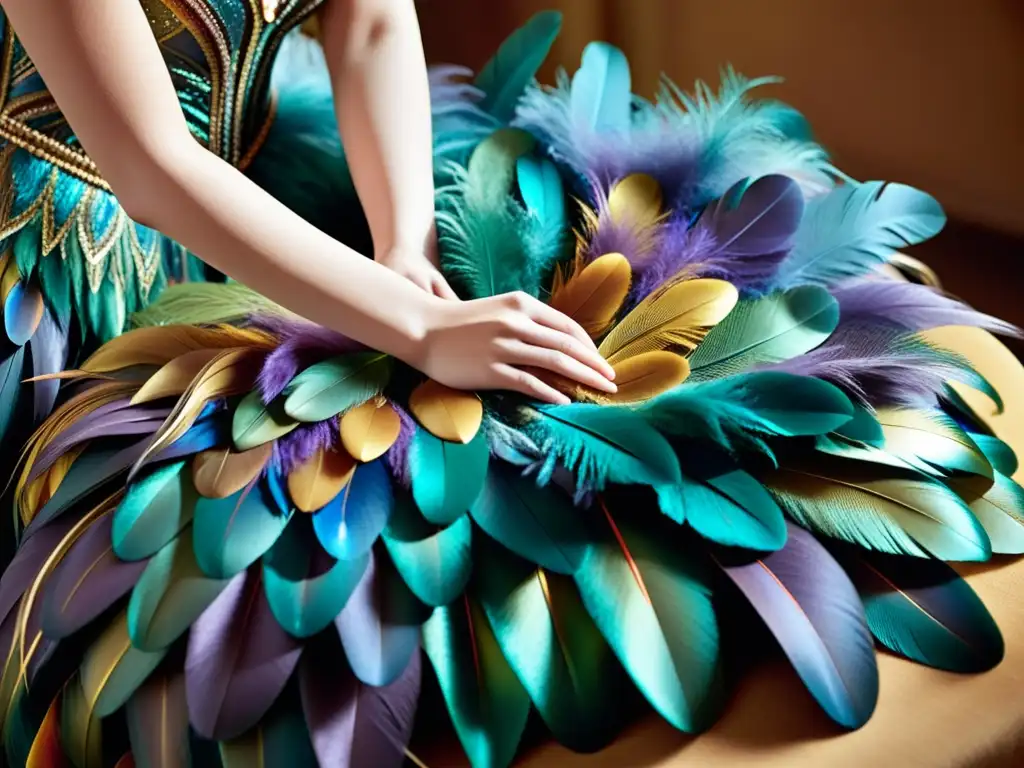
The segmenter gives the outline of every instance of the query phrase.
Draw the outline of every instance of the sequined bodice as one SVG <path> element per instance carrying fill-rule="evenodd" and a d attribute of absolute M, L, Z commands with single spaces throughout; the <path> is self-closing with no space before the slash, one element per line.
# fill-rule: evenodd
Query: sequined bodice
<path fill-rule="evenodd" d="M 244 165 L 266 127 L 270 103 L 269 82 L 273 58 L 285 35 L 325 0 L 140 0 L 164 55 L 188 123 L 196 138 L 212 151 L 235 165 Z M 53 163 L 66 172 L 92 185 L 106 188 L 95 167 L 80 146 L 1 11 L 2 58 L 0 65 L 0 147 L 17 146 Z"/>

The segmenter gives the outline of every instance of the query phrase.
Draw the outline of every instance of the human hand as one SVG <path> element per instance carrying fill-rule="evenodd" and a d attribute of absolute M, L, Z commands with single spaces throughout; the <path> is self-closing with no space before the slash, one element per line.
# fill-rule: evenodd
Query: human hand
<path fill-rule="evenodd" d="M 515 391 L 545 402 L 567 404 L 571 399 L 541 379 L 547 371 L 600 391 L 615 393 L 614 371 L 598 352 L 593 342 L 582 328 L 570 318 L 523 292 L 499 296 L 464 302 L 446 302 L 435 305 L 427 320 L 425 337 L 409 362 L 432 378 L 450 387 L 463 390 L 501 389 Z"/>
<path fill-rule="evenodd" d="M 392 248 L 377 256 L 375 260 L 379 263 L 404 277 L 426 291 L 440 298 L 454 300 L 458 298 L 439 270 L 436 254 L 425 253 L 406 248 Z"/>

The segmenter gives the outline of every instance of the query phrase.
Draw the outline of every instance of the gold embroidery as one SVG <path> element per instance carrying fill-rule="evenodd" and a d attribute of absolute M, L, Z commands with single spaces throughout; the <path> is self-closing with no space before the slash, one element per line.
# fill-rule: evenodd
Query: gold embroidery
<path fill-rule="evenodd" d="M 254 160 L 265 143 L 273 126 L 276 117 L 278 100 L 277 102 L 277 94 L 272 92 L 265 119 L 260 130 L 252 142 L 247 152 L 240 160 L 238 164 L 239 170 L 243 171 L 247 170 Z"/>

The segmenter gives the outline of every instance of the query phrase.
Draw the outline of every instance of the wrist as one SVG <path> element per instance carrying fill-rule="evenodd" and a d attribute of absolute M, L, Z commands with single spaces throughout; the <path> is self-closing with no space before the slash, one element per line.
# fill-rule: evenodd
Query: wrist
<path fill-rule="evenodd" d="M 399 319 L 396 325 L 397 338 L 391 355 L 416 368 L 421 368 L 426 355 L 427 342 L 439 323 L 440 318 L 447 312 L 451 303 L 414 287 L 407 297 L 403 297 L 404 311 L 394 313 Z"/>

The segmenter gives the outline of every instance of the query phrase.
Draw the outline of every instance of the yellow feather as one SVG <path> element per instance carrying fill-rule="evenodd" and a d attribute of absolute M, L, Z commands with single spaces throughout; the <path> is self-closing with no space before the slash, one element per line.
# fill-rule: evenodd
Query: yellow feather
<path fill-rule="evenodd" d="M 0 303 L 5 303 L 11 290 L 20 279 L 20 273 L 9 249 L 0 258 Z"/>
<path fill-rule="evenodd" d="M 62 714 L 62 743 L 73 765 L 83 768 L 102 768 L 102 719 L 94 714 L 86 698 L 82 685 L 80 672 L 65 685 L 61 700 Z"/>
<path fill-rule="evenodd" d="M 446 441 L 466 444 L 473 440 L 482 423 L 483 411 L 482 402 L 475 394 L 451 389 L 432 380 L 428 380 L 416 388 L 410 396 L 409 405 L 413 414 L 424 428 L 437 437 Z"/>
<path fill-rule="evenodd" d="M 258 476 L 270 459 L 273 448 L 273 443 L 266 443 L 253 449 L 241 452 L 236 452 L 230 448 L 215 448 L 197 454 L 192 461 L 192 471 L 193 481 L 196 491 L 204 497 L 218 499 L 229 497 L 246 487 Z"/>
<path fill-rule="evenodd" d="M 314 456 L 289 474 L 287 481 L 289 493 L 297 508 L 304 512 L 316 512 L 327 504 L 343 490 L 354 474 L 356 462 L 349 454 L 343 451 L 319 450 Z"/>
<path fill-rule="evenodd" d="M 65 478 L 74 462 L 85 449 L 86 445 L 78 445 L 59 456 L 50 468 L 26 486 L 19 502 L 21 518 L 26 525 L 33 519 L 42 507 L 50 500 Z"/>
<path fill-rule="evenodd" d="M 712 279 L 687 279 L 672 282 L 646 298 L 612 329 L 600 345 L 599 352 L 614 365 L 630 357 L 647 352 L 674 348 L 692 352 L 703 339 L 708 331 L 728 315 L 738 301 L 738 291 L 728 282 Z"/>
<path fill-rule="evenodd" d="M 394 407 L 381 398 L 369 401 L 358 407 L 347 411 L 342 417 L 340 423 L 340 436 L 345 450 L 359 462 L 370 462 L 380 457 L 397 441 L 401 428 L 401 420 Z"/>
<path fill-rule="evenodd" d="M 565 280 L 558 271 L 550 300 L 551 306 L 575 320 L 593 339 L 601 336 L 613 322 L 628 293 L 631 279 L 631 270 L 628 260 L 620 254 L 605 254 L 579 270 L 581 263 L 577 262 L 577 270 Z"/>
<path fill-rule="evenodd" d="M 181 355 L 168 362 L 149 378 L 132 398 L 131 405 L 137 405 L 172 396 L 178 396 L 184 393 L 192 383 L 195 378 L 223 350 L 206 348 L 194 350 Z"/>
<path fill-rule="evenodd" d="M 639 228 L 651 227 L 659 221 L 662 216 L 662 192 L 657 180 L 646 174 L 636 173 L 625 177 L 615 184 L 610 191 L 608 198 L 608 206 L 609 214 L 616 223 L 629 224 Z"/>
<path fill-rule="evenodd" d="M 617 392 L 611 395 L 603 394 L 608 402 L 619 403 L 644 401 L 673 388 L 683 383 L 689 375 L 690 369 L 688 361 L 683 357 L 675 353 L 666 351 L 653 351 L 630 357 L 613 366 L 616 373 Z"/>
<path fill-rule="evenodd" d="M 82 370 L 92 373 L 106 373 L 138 365 L 151 365 L 162 366 L 179 356 L 198 349 L 227 349 L 235 347 L 268 350 L 274 347 L 277 341 L 272 335 L 258 330 L 236 328 L 232 326 L 202 327 L 183 325 L 170 325 L 139 328 L 126 332 L 105 344 L 81 366 Z"/>

